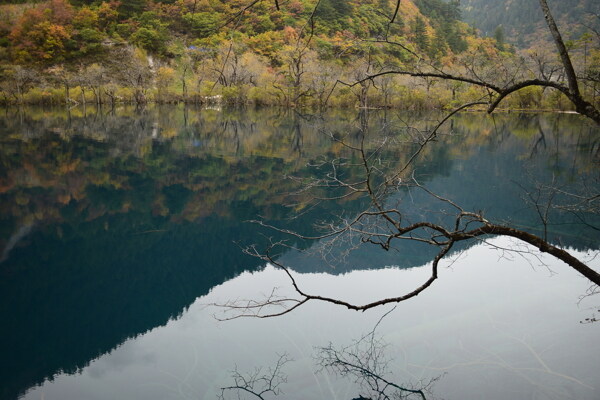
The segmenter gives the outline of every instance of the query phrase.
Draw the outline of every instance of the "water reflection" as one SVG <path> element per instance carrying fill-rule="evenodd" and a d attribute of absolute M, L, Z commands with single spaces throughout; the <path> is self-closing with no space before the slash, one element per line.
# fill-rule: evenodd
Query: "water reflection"
<path fill-rule="evenodd" d="M 576 275 L 547 260 L 559 276 L 553 278 L 542 268 L 533 269 L 506 259 L 497 259 L 498 254 L 483 246 L 477 246 L 449 269 L 443 268 L 441 281 L 417 301 L 405 303 L 385 319 L 377 330 L 388 343 L 390 379 L 408 385 L 442 376 L 433 388 L 437 395 L 448 399 L 485 397 L 491 399 L 521 398 L 566 399 L 597 399 L 599 376 L 597 357 L 600 353 L 597 326 L 577 323 L 588 311 L 574 306 L 578 296 L 588 285 Z M 244 372 L 252 372 L 256 366 L 272 366 L 284 351 L 294 360 L 286 366 L 287 382 L 282 388 L 286 399 L 354 399 L 360 392 L 351 380 L 317 372 L 315 346 L 325 346 L 331 342 L 338 346 L 347 346 L 371 329 L 387 309 L 370 313 L 357 313 L 324 304 L 309 305 L 281 318 L 269 320 L 240 320 L 218 323 L 204 304 L 238 296 L 255 296 L 276 286 L 286 286 L 286 280 L 278 271 L 268 268 L 260 272 L 245 273 L 214 288 L 209 295 L 198 299 L 182 317 L 134 339 L 128 340 L 109 354 L 95 360 L 78 374 L 59 374 L 53 382 L 29 391 L 25 399 L 79 398 L 83 397 L 167 399 L 215 399 L 220 387 L 231 385 L 231 370 L 235 367 Z M 388 269 L 377 271 L 354 271 L 339 278 L 322 273 L 301 275 L 301 284 L 312 292 L 325 292 L 360 302 L 408 288 L 423 279 L 423 269 Z M 495 246 L 507 246 L 505 241 L 492 241 Z"/>
<path fill-rule="evenodd" d="M 358 198 L 315 204 L 309 194 L 289 196 L 299 189 L 296 182 L 282 177 L 326 173 L 306 166 L 324 158 L 354 156 L 319 131 L 359 134 L 354 115 L 336 111 L 323 120 L 294 113 L 259 110 L 194 110 L 165 107 L 138 112 L 124 108 L 107 113 L 96 110 L 51 111 L 38 109 L 17 113 L 9 110 L 0 121 L 0 191 L 1 301 L 0 354 L 5 355 L 0 374 L 0 397 L 10 399 L 59 373 L 56 383 L 30 393 L 27 397 L 72 398 L 95 392 L 101 398 L 167 398 L 150 383 L 158 370 L 185 380 L 186 385 L 164 383 L 178 393 L 194 380 L 194 398 L 213 398 L 215 380 L 223 381 L 233 364 L 251 366 L 257 360 L 255 342 L 268 337 L 262 348 L 267 366 L 274 346 L 266 329 L 302 332 L 307 320 L 282 320 L 264 324 L 233 322 L 223 329 L 205 312 L 191 312 L 199 307 L 194 300 L 245 271 L 262 269 L 259 260 L 243 255 L 236 243 L 253 243 L 266 247 L 267 236 L 280 239 L 278 234 L 244 222 L 259 215 L 280 226 L 311 233 L 313 222 L 331 219 L 342 209 L 350 215 L 364 208 L 366 200 Z M 564 189 L 597 181 L 598 143 L 590 127 L 574 116 L 502 116 L 493 121 L 482 115 L 462 115 L 453 122 L 454 135 L 426 152 L 414 169 L 429 187 L 469 208 L 484 209 L 489 219 L 506 220 L 534 231 L 541 230 L 537 211 L 524 203 L 521 186 L 537 182 L 554 182 Z M 371 249 L 353 253 L 332 269 L 320 259 L 292 251 L 280 258 L 300 272 L 342 273 L 359 268 L 380 268 L 387 265 L 418 266 L 430 261 L 429 250 L 406 246 L 399 253 L 384 253 Z M 554 242 L 578 249 L 598 248 L 598 231 L 573 220 L 569 213 L 556 213 L 550 234 Z M 374 134 L 402 135 L 406 123 L 424 128 L 434 116 L 374 114 L 369 118 Z M 303 387 L 302 383 L 318 384 L 303 372 L 294 376 L 291 392 L 311 398 L 329 398 L 327 390 Z M 286 345 L 349 338 L 331 331 L 293 339 Z M 259 283 L 242 280 L 229 283 L 227 295 L 234 298 Z M 192 379 L 185 361 L 194 345 L 206 351 L 199 353 Z M 438 212 L 426 197 L 412 199 L 423 206 L 410 210 L 416 218 L 426 210 Z M 381 272 L 373 272 L 373 289 L 365 295 L 381 296 Z M 349 333 L 360 334 L 371 319 L 354 321 Z M 408 157 L 405 146 L 389 149 L 389 157 Z M 274 285 L 279 278 L 262 277 L 260 285 Z M 339 398 L 352 398 L 357 393 L 349 392 Z M 298 247 L 316 246 L 310 243 L 296 243 Z M 444 316 L 430 316 L 436 324 Z M 325 308 L 318 316 L 336 311 Z M 400 319 L 415 321 L 417 314 Z M 361 171 L 347 169 L 350 176 Z M 183 328 L 185 340 L 177 337 Z"/>

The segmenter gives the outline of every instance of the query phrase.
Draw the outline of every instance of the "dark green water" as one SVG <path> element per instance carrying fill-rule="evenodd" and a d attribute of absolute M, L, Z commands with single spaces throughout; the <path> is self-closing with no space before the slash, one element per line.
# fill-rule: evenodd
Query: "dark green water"
<path fill-rule="evenodd" d="M 217 393 L 201 374 L 193 380 L 198 388 L 168 396 L 156 390 L 135 390 L 137 380 L 151 379 L 147 365 L 164 368 L 155 358 L 122 373 L 130 383 L 93 385 L 84 378 L 91 365 L 144 338 L 161 327 L 166 328 L 164 343 L 177 343 L 178 335 L 169 336 L 168 326 L 190 317 L 193 303 L 228 281 L 244 278 L 243 271 L 261 271 L 265 262 L 244 254 L 240 248 L 251 243 L 262 249 L 287 236 L 247 221 L 261 217 L 272 224 L 306 234 L 315 234 L 314 223 L 357 214 L 369 204 L 364 197 L 353 196 L 331 201 L 315 201 L 314 193 L 302 192 L 303 183 L 286 177 L 321 178 L 330 171 L 315 164 L 337 158 L 358 161 L 354 152 L 331 140 L 330 135 L 359 141 L 366 121 L 354 112 L 332 112 L 324 118 L 270 110 L 200 110 L 167 107 L 137 111 L 132 109 L 100 110 L 82 115 L 81 110 L 9 110 L 0 117 L 0 321 L 0 399 L 14 399 L 29 393 L 25 398 L 215 398 Z M 551 198 L 553 204 L 573 205 L 573 197 L 563 194 L 598 192 L 600 131 L 574 115 L 503 115 L 495 117 L 467 114 L 456 117 L 440 139 L 425 150 L 413 166 L 414 174 L 429 188 L 470 210 L 483 210 L 488 219 L 506 222 L 543 235 L 539 214 Z M 349 247 L 343 243 L 328 260 L 287 250 L 279 257 L 300 273 L 324 273 L 332 275 L 370 269 L 376 282 L 378 269 L 391 265 L 405 268 L 421 266 L 431 261 L 436 249 L 402 243 L 394 252 L 383 252 L 374 247 L 359 249 L 340 261 L 336 255 Z M 552 242 L 584 253 L 600 248 L 599 216 L 550 206 L 547 233 Z M 373 112 L 368 118 L 368 138 L 407 138 L 406 122 L 422 129 L 434 125 L 435 115 L 401 115 Z M 401 200 L 407 219 L 445 220 L 444 207 L 425 193 L 401 191 L 386 198 L 390 205 Z M 219 344 L 218 335 L 202 341 L 223 364 L 212 369 L 223 371 L 261 359 L 249 349 L 230 355 L 213 350 L 242 340 L 238 336 Z M 415 146 L 395 143 L 381 155 L 387 160 L 405 160 Z M 451 393 L 460 398 L 479 398 L 459 385 L 441 385 L 439 396 Z M 590 400 L 599 393 L 597 374 L 585 379 L 586 391 L 573 392 Z M 245 340 L 252 337 L 257 321 L 235 324 L 235 331 Z M 579 365 L 586 366 L 600 355 L 596 346 L 587 354 L 573 350 Z M 360 178 L 361 168 L 350 166 L 343 169 L 345 180 Z M 490 385 L 486 398 L 504 398 Z M 314 248 L 316 243 L 293 241 L 298 248 Z M 580 329 L 578 319 L 559 322 Z M 495 264 L 499 256 L 490 254 L 485 263 Z M 324 398 L 322 393 L 310 393 L 301 398 Z M 373 320 L 357 323 L 367 332 Z M 575 310 L 576 292 L 566 303 Z M 359 393 L 337 394 L 337 398 L 352 398 Z M 283 319 L 265 324 L 292 324 Z M 338 340 L 334 328 L 327 339 Z M 546 190 L 547 185 L 560 189 L 559 193 Z M 163 362 L 175 369 L 177 361 Z M 227 332 L 234 324 L 223 323 Z M 326 194 L 335 198 L 339 190 Z M 478 243 L 469 243 L 461 251 Z"/>

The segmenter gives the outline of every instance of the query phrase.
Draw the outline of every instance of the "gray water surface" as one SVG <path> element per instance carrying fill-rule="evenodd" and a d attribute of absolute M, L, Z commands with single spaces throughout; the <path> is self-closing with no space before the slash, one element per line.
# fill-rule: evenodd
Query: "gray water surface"
<path fill-rule="evenodd" d="M 76 110 L 9 110 L 0 117 L 0 246 L 2 253 L 0 264 L 0 399 L 213 399 L 234 382 L 233 369 L 242 374 L 273 367 L 282 353 L 294 360 L 284 365 L 280 399 L 353 399 L 367 393 L 352 380 L 318 368 L 320 346 L 348 346 L 371 330 L 391 305 L 362 314 L 327 304 L 310 303 L 280 318 L 219 320 L 232 314 L 211 304 L 245 298 L 258 299 L 278 287 L 281 294 L 293 294 L 283 272 L 240 250 L 246 245 L 266 250 L 270 241 L 289 239 L 284 233 L 247 222 L 255 219 L 308 235 L 317 234 L 314 224 L 355 215 L 370 205 L 365 197 L 303 191 L 307 182 L 327 175 L 323 160 L 351 160 L 342 170 L 348 181 L 362 176 L 355 153 L 338 141 L 357 142 L 366 130 L 371 146 L 391 138 L 381 157 L 383 166 L 407 159 L 416 147 L 406 141 L 434 126 L 438 115 L 374 112 L 366 117 L 351 111 L 333 111 L 322 117 L 274 110 L 206 110 L 163 107 L 154 109 Z M 591 284 L 559 261 L 503 237 L 461 244 L 442 264 L 440 278 L 426 293 L 399 305 L 377 326 L 376 335 L 385 343 L 386 377 L 399 384 L 416 388 L 433 379 L 433 399 L 597 399 L 600 395 L 600 324 L 580 323 L 599 314 L 597 295 L 582 299 Z M 598 215 L 573 211 L 570 193 L 598 193 L 599 130 L 575 115 L 463 115 L 457 116 L 411 166 L 411 171 L 425 186 L 470 210 L 483 211 L 487 218 L 543 235 L 598 269 Z M 325 258 L 321 257 L 324 241 L 294 241 L 275 258 L 292 269 L 305 290 L 360 303 L 404 293 L 426 281 L 436 248 L 401 243 L 388 253 L 373 245 L 349 252 L 349 241 L 332 247 Z M 401 190 L 384 198 L 387 205 L 401 206 L 406 219 L 445 222 L 447 208 L 421 191 Z M 548 226 L 540 222 L 540 209 L 547 210 Z M 316 195 L 337 200 L 316 201 Z"/>

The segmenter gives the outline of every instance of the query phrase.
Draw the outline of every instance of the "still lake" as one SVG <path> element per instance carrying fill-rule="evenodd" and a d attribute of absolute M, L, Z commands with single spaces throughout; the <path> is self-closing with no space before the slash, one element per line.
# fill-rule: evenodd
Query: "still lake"
<path fill-rule="evenodd" d="M 416 148 L 408 139 L 420 139 L 441 115 L 383 111 L 360 115 L 355 111 L 332 111 L 320 117 L 290 111 L 197 109 L 172 106 L 137 110 L 125 107 L 112 110 L 3 109 L 0 124 L 0 399 L 216 399 L 223 388 L 235 384 L 234 370 L 245 376 L 260 369 L 259 376 L 275 366 L 282 353 L 292 359 L 282 367 L 281 394 L 264 398 L 351 400 L 367 394 L 354 378 L 318 368 L 321 347 L 348 347 L 372 330 L 392 305 L 361 313 L 327 304 L 309 303 L 291 313 L 272 319 L 242 318 L 224 321 L 231 311 L 215 305 L 238 299 L 259 299 L 277 288 L 291 295 L 290 283 L 279 269 L 241 251 L 247 245 L 264 251 L 272 241 L 288 240 L 291 247 L 277 254 L 277 261 L 289 266 L 304 290 L 360 303 L 409 292 L 428 278 L 435 249 L 407 242 L 386 253 L 376 246 L 362 246 L 350 252 L 346 241 L 322 253 L 319 241 L 301 241 L 248 221 L 257 219 L 307 235 L 316 234 L 315 225 L 358 214 L 369 206 L 366 198 L 306 190 L 306 183 L 327 175 L 330 160 L 349 160 L 342 176 L 349 181 L 359 179 L 356 154 L 338 140 L 356 141 L 366 134 L 375 147 L 384 137 L 390 143 L 380 157 L 385 161 L 407 160 Z M 440 279 L 421 295 L 399 305 L 377 324 L 376 334 L 384 347 L 385 378 L 409 388 L 434 380 L 429 398 L 462 399 L 600 399 L 600 322 L 586 323 L 600 314 L 599 296 L 584 297 L 591 283 L 563 264 L 506 238 L 489 238 L 460 245 L 441 265 Z M 598 215 L 573 210 L 573 193 L 599 193 L 600 129 L 574 114 L 512 114 L 491 116 L 467 113 L 456 116 L 411 165 L 410 171 L 426 188 L 486 217 L 543 235 L 599 270 L 600 222 Z M 437 201 L 420 190 L 389 194 L 386 202 L 402 204 L 404 216 L 412 220 L 446 218 Z M 225 398 L 238 398 L 235 391 L 225 391 Z"/>

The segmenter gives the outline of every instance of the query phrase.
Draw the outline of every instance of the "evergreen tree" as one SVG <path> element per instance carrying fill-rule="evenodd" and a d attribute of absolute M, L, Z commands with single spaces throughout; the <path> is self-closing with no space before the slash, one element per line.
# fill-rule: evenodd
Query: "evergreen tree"
<path fill-rule="evenodd" d="M 341 19 L 348 17 L 352 11 L 352 7 L 347 0 L 322 0 L 316 12 L 316 15 L 326 21 L 331 22 L 335 22 Z"/>
<path fill-rule="evenodd" d="M 144 10 L 145 11 L 148 5 L 147 0 L 122 0 L 118 9 L 120 15 L 125 18 L 129 18 L 137 14 L 141 14 Z"/>
<path fill-rule="evenodd" d="M 496 42 L 496 46 L 499 50 L 503 51 L 504 49 L 505 39 L 504 30 L 502 25 L 498 25 L 495 30 L 493 36 Z"/>
<path fill-rule="evenodd" d="M 414 27 L 415 42 L 420 50 L 426 51 L 429 46 L 429 39 L 427 35 L 426 27 L 425 23 L 421 17 L 417 16 L 415 20 Z"/>
<path fill-rule="evenodd" d="M 387 15 L 388 13 L 389 15 L 392 11 L 392 10 L 390 6 L 390 1 L 388 0 L 378 0 L 378 7 L 381 12 Z"/>
<path fill-rule="evenodd" d="M 443 56 L 447 53 L 447 44 L 445 40 L 442 32 L 436 30 L 435 35 L 429 47 L 428 52 L 429 56 L 434 59 L 438 59 Z"/>

